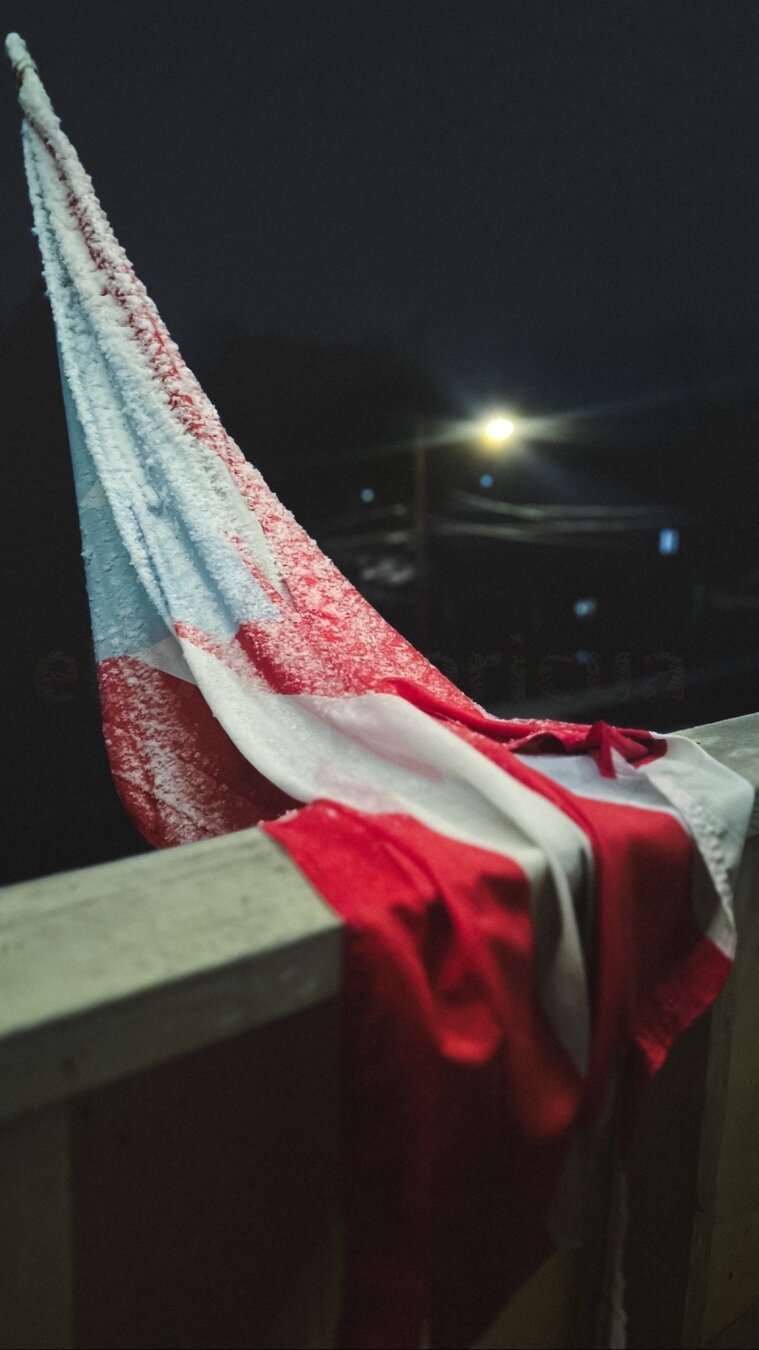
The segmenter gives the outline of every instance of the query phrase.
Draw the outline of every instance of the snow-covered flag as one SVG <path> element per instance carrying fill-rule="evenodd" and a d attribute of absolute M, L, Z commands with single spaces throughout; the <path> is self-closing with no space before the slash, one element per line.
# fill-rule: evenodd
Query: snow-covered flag
<path fill-rule="evenodd" d="M 414 1346 L 424 1320 L 433 1346 L 470 1343 L 549 1250 L 577 1132 L 596 1128 L 620 1063 L 642 1078 L 659 1068 L 673 1039 L 717 996 L 735 954 L 731 893 L 752 803 L 751 789 L 686 739 L 607 727 L 493 719 L 456 689 L 372 609 L 306 535 L 226 433 L 122 251 L 20 38 L 12 34 L 6 46 L 19 76 L 26 172 L 56 331 L 78 501 L 106 745 L 117 790 L 140 831 L 157 847 L 202 839 L 262 822 L 345 921 L 346 1273 L 341 1343 L 346 1346 Z"/>

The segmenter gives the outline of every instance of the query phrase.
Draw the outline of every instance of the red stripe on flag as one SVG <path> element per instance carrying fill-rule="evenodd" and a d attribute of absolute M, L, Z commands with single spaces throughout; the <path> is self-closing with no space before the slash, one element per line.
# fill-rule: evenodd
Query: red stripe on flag
<path fill-rule="evenodd" d="M 610 1074 L 621 1050 L 637 1043 L 650 1074 L 660 1067 L 673 1040 L 715 1000 L 729 973 L 731 963 L 703 932 L 695 915 L 693 876 L 696 855 L 693 840 L 673 813 L 579 796 L 540 773 L 540 756 L 516 755 L 493 738 L 469 730 L 463 718 L 451 728 L 512 775 L 556 805 L 586 833 L 593 849 L 595 880 L 590 976 L 592 1036 L 583 1114 L 586 1124 L 596 1119 L 604 1107 Z M 600 722 L 589 728 L 567 727 L 545 724 L 546 749 L 601 751 L 612 745 L 632 763 L 645 763 L 665 752 L 666 742 L 645 732 L 615 729 Z"/>
<path fill-rule="evenodd" d="M 590 946 L 591 1047 L 587 1079 L 581 1080 L 540 1008 L 528 879 L 511 859 L 438 835 L 409 817 L 365 815 L 322 801 L 267 827 L 346 923 L 344 974 L 346 1223 L 346 1284 L 340 1345 L 367 1349 L 418 1344 L 420 1318 L 431 1315 L 434 1345 L 463 1345 L 477 1338 L 553 1247 L 544 1225 L 575 1127 L 595 1125 L 606 1103 L 613 1071 L 635 1045 L 641 1055 L 627 1106 L 632 1111 L 644 1079 L 660 1067 L 673 1040 L 715 999 L 731 964 L 699 928 L 693 908 L 694 843 L 672 813 L 579 797 L 544 776 L 505 747 L 456 725 L 451 726 L 508 772 L 562 809 L 590 838 L 596 868 Z"/>
<path fill-rule="evenodd" d="M 258 824 L 262 820 L 275 818 L 299 804 L 271 783 L 242 756 L 215 717 L 196 685 L 146 665 L 137 658 L 123 657 L 102 661 L 98 667 L 104 734 L 113 777 L 124 806 L 147 841 L 159 848 L 216 836 Z"/>
<path fill-rule="evenodd" d="M 420 1320 L 431 1308 L 447 1344 L 465 1344 L 482 1332 L 513 1291 L 551 1249 L 544 1218 L 564 1166 L 570 1133 L 582 1099 L 582 1081 L 540 1007 L 528 880 L 513 860 L 445 837 L 402 815 L 367 816 L 332 803 L 316 802 L 287 820 L 265 826 L 346 922 L 343 1006 L 345 1116 L 346 1272 L 341 1345 L 374 1349 L 418 1345 Z"/>

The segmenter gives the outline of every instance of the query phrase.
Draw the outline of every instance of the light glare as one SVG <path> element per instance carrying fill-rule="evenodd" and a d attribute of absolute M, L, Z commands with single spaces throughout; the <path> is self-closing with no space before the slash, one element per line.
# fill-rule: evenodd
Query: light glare
<path fill-rule="evenodd" d="M 659 553 L 666 556 L 676 554 L 679 550 L 679 530 L 675 528 L 662 528 L 659 533 Z"/>
<path fill-rule="evenodd" d="M 487 421 L 484 428 L 485 439 L 492 444 L 501 444 L 513 436 L 515 428 L 513 419 L 503 416 L 494 416 Z"/>

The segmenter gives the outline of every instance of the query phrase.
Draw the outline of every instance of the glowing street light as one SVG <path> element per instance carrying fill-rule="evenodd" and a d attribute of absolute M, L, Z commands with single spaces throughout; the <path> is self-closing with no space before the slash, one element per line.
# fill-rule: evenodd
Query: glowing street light
<path fill-rule="evenodd" d="M 416 639 L 420 649 L 424 650 L 427 633 L 427 454 L 430 447 L 452 442 L 462 442 L 472 449 L 478 444 L 494 451 L 503 446 L 513 438 L 518 429 L 515 417 L 504 411 L 493 411 L 489 416 L 476 421 L 468 420 L 452 424 L 442 435 L 429 425 L 425 427 L 421 419 L 416 420 L 414 435 L 414 481 L 412 531 L 415 556 L 416 578 Z M 485 489 L 494 485 L 493 475 L 485 473 L 480 478 L 480 485 Z"/>
<path fill-rule="evenodd" d="M 500 446 L 513 438 L 517 427 L 512 417 L 502 414 L 489 417 L 484 423 L 481 429 L 481 436 L 485 443 L 491 447 Z"/>

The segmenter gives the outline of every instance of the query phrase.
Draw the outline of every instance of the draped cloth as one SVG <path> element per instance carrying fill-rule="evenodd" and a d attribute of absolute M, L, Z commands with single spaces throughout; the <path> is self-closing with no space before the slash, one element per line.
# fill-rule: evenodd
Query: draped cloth
<path fill-rule="evenodd" d="M 415 1346 L 425 1323 L 434 1346 L 464 1345 L 475 1339 L 552 1247 L 552 1212 L 565 1183 L 573 1139 L 598 1127 L 616 1067 L 624 1061 L 638 1086 L 660 1066 L 674 1038 L 716 997 L 730 969 L 736 940 L 730 898 L 753 799 L 749 786 L 684 738 L 609 727 L 492 718 L 466 697 L 375 612 L 302 529 L 235 445 L 183 359 L 117 240 L 19 37 L 6 43 L 19 75 L 26 173 L 55 325 L 80 519 L 106 747 L 116 788 L 139 830 L 159 848 L 260 824 L 344 920 L 343 1058 L 346 1267 L 340 1344 L 367 1348 Z"/>

